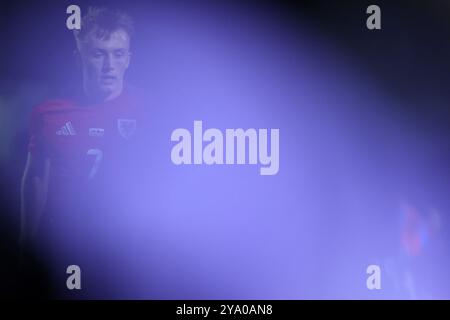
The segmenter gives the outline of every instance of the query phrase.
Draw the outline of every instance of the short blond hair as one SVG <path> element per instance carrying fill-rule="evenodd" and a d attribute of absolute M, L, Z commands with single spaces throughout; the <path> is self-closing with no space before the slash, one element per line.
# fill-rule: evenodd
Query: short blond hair
<path fill-rule="evenodd" d="M 74 30 L 74 34 L 78 49 L 81 41 L 83 41 L 84 37 L 92 31 L 95 30 L 96 36 L 103 39 L 108 39 L 112 32 L 119 30 L 124 30 L 130 38 L 134 33 L 134 23 L 131 17 L 126 13 L 119 10 L 115 10 L 105 7 L 89 7 L 87 14 L 82 17 L 81 22 L 81 29 L 77 30 Z"/>

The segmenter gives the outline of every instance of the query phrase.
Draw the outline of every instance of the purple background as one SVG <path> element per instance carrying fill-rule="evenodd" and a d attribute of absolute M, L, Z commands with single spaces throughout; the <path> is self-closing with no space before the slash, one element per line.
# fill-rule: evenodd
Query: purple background
<path fill-rule="evenodd" d="M 139 169 L 145 178 L 131 207 L 120 208 L 104 222 L 95 237 L 79 239 L 86 246 L 102 238 L 106 262 L 94 266 L 103 271 L 110 287 L 100 297 L 152 299 L 315 299 L 450 298 L 448 266 L 449 216 L 449 108 L 448 15 L 438 2 L 381 3 L 383 31 L 369 32 L 365 27 L 365 9 L 369 3 L 351 1 L 347 4 L 306 1 L 300 4 L 257 2 L 214 4 L 158 1 L 147 4 L 129 1 L 121 6 L 129 11 L 137 21 L 137 35 L 132 44 L 133 58 L 128 79 L 147 93 L 146 106 L 155 122 L 144 153 L 151 161 Z M 79 75 L 71 59 L 72 35 L 65 28 L 65 8 L 70 2 L 55 4 L 4 4 L 1 33 L 8 37 L 1 51 L 0 103 L 1 143 L 0 155 L 5 197 L 5 214 L 13 231 L 17 227 L 18 184 L 26 153 L 26 124 L 31 106 L 80 81 Z M 174 166 L 170 160 L 171 132 L 178 127 L 193 130 L 193 120 L 202 120 L 204 128 L 280 128 L 280 170 L 276 176 L 259 176 L 259 166 Z M 366 268 L 372 264 L 380 265 L 382 272 L 382 290 L 368 290 Z M 89 2 L 77 1 L 82 9 Z"/>

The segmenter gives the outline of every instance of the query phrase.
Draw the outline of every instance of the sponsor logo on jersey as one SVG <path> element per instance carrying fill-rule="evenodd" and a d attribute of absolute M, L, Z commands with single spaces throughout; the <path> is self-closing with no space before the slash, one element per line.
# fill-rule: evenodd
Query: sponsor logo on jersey
<path fill-rule="evenodd" d="M 96 137 L 103 137 L 104 135 L 104 129 L 102 128 L 89 128 L 89 136 Z"/>
<path fill-rule="evenodd" d="M 58 130 L 56 132 L 57 135 L 63 135 L 67 136 L 67 135 L 71 136 L 76 135 L 76 132 L 71 122 L 69 121 L 68 121 Z"/>
<path fill-rule="evenodd" d="M 134 119 L 118 119 L 118 130 L 120 134 L 123 138 L 128 139 L 135 133 L 137 125 L 136 124 L 136 120 Z"/>

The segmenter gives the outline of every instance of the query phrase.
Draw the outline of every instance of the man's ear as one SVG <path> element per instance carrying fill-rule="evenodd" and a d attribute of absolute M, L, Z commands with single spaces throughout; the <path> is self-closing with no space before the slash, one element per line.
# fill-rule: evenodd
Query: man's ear
<path fill-rule="evenodd" d="M 128 56 L 126 65 L 126 69 L 128 69 L 128 67 L 129 67 L 132 54 L 131 50 L 129 53 L 128 51 Z"/>

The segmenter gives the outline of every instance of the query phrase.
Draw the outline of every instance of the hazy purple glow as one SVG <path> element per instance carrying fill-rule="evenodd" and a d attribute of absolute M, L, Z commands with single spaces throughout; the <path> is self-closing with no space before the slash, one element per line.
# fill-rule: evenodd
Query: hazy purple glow
<path fill-rule="evenodd" d="M 314 34 L 291 35 L 283 32 L 282 26 L 243 13 L 231 15 L 167 10 L 161 7 L 150 14 L 146 27 L 147 47 L 140 47 L 136 56 L 148 64 L 133 65 L 135 78 L 150 89 L 148 108 L 154 109 L 155 127 L 149 138 L 148 153 L 154 154 L 154 162 L 141 169 L 149 181 L 132 197 L 137 200 L 132 208 L 115 205 L 116 214 L 96 223 L 100 226 L 95 239 L 79 238 L 82 254 L 87 254 L 92 242 L 97 242 L 110 265 L 100 265 L 118 298 L 291 299 L 316 298 L 450 298 L 450 292 L 439 278 L 448 279 L 440 265 L 448 264 L 443 237 L 428 238 L 420 255 L 411 258 L 402 250 L 401 204 L 422 205 L 416 196 L 429 199 L 429 195 L 439 189 L 438 172 L 427 157 L 428 145 L 415 139 L 416 133 L 388 108 L 399 102 L 385 95 L 372 83 L 361 67 L 346 60 L 343 53 Z M 280 128 L 280 170 L 276 176 L 259 176 L 258 166 L 174 166 L 170 159 L 170 133 L 177 128 L 192 129 L 193 120 L 202 120 L 206 128 Z M 366 289 L 366 266 L 378 263 L 382 269 L 383 290 L 377 292 Z M 432 208 L 435 204 L 426 202 L 423 213 L 433 209 L 442 219 L 439 233 L 444 231 L 445 208 Z M 414 289 L 405 283 L 408 274 L 423 286 Z M 300 46 L 294 44 L 294 37 L 301 37 Z M 412 177 L 411 172 L 423 173 Z M 126 186 L 119 192 L 128 192 Z M 71 230 L 61 230 L 65 235 Z"/>

